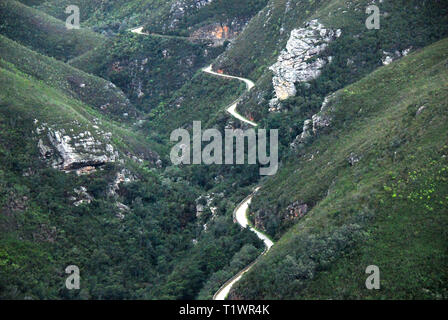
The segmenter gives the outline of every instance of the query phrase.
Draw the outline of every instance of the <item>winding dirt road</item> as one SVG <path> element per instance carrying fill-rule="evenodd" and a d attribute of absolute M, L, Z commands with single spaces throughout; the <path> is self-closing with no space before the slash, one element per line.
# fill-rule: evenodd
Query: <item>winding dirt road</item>
<path fill-rule="evenodd" d="M 250 225 L 248 220 L 247 215 L 248 208 L 253 196 L 259 189 L 259 186 L 253 193 L 245 199 L 238 205 L 234 211 L 234 218 L 242 228 L 247 228 L 249 225 L 249 229 L 253 232 L 263 241 L 265 245 L 265 249 L 263 253 L 254 261 L 248 266 L 239 272 L 233 277 L 226 282 L 213 296 L 213 300 L 225 300 L 230 291 L 234 284 L 238 282 L 246 272 L 247 272 L 253 267 L 260 257 L 268 252 L 273 245 L 273 243 L 267 236 Z"/>
<path fill-rule="evenodd" d="M 201 70 L 206 73 L 225 78 L 231 79 L 235 79 L 241 81 L 245 83 L 247 87 L 247 91 L 249 91 L 255 86 L 254 82 L 248 79 L 234 76 L 227 75 L 212 71 L 212 65 L 204 68 Z M 241 115 L 236 111 L 236 108 L 242 97 L 240 97 L 235 101 L 227 108 L 227 112 L 237 119 L 250 125 L 256 127 L 257 125 L 256 123 L 247 119 Z M 189 38 L 177 36 L 163 35 L 143 32 L 143 27 L 138 27 L 129 29 L 129 31 L 136 34 L 143 35 L 167 38 L 188 39 Z"/>
<path fill-rule="evenodd" d="M 242 228 L 247 228 L 249 225 L 249 230 L 255 233 L 265 244 L 265 250 L 257 259 L 226 282 L 213 296 L 213 300 L 225 300 L 234 284 L 238 282 L 246 272 L 248 272 L 255 264 L 261 256 L 266 254 L 274 244 L 265 234 L 251 226 L 248 220 L 247 215 L 248 208 L 253 196 L 261 187 L 257 187 L 251 195 L 246 198 L 238 205 L 234 211 L 234 218 Z M 256 85 L 252 81 L 248 79 L 219 73 L 212 71 L 212 65 L 202 69 L 202 71 L 213 75 L 225 78 L 236 79 L 245 83 L 247 87 L 247 91 L 249 91 Z M 237 119 L 255 127 L 257 124 L 245 118 L 236 111 L 237 106 L 242 97 L 240 97 L 228 107 L 227 112 Z"/>
<path fill-rule="evenodd" d="M 167 35 L 152 33 L 143 32 L 143 27 L 138 27 L 130 29 L 129 30 L 130 32 L 141 35 L 152 36 L 161 38 L 174 39 L 187 40 L 191 40 L 190 38 L 186 37 L 170 35 Z"/>
<path fill-rule="evenodd" d="M 245 198 L 234 210 L 234 218 L 241 227 L 245 228 L 249 227 L 249 230 L 255 233 L 265 244 L 265 250 L 259 257 L 248 266 L 239 272 L 225 283 L 213 296 L 213 300 L 225 300 L 234 284 L 238 282 L 244 274 L 250 270 L 253 267 L 260 257 L 266 254 L 274 244 L 265 234 L 251 226 L 247 217 L 247 213 L 249 205 L 254 195 L 261 187 L 257 187 L 252 194 Z M 202 69 L 203 72 L 216 76 L 231 79 L 235 79 L 245 83 L 248 91 L 249 91 L 255 86 L 254 82 L 248 79 L 219 73 L 212 70 L 212 65 L 211 65 Z M 256 128 L 257 124 L 245 118 L 236 111 L 236 107 L 241 100 L 242 96 L 241 96 L 227 108 L 227 112 L 235 118 Z M 149 34 L 142 31 L 144 27 L 139 27 L 128 30 L 131 32 L 142 35 L 147 35 L 171 38 L 182 38 L 180 37 L 159 35 L 155 34 Z"/>
<path fill-rule="evenodd" d="M 227 75 L 219 73 L 212 71 L 212 65 L 202 69 L 203 72 L 229 79 L 236 79 L 242 81 L 246 84 L 247 88 L 247 91 L 250 91 L 255 85 L 251 80 L 239 77 Z M 240 97 L 235 101 L 227 108 L 227 112 L 236 118 L 255 127 L 257 126 L 257 124 L 247 119 L 241 115 L 236 111 L 236 108 L 241 99 L 241 97 Z"/>

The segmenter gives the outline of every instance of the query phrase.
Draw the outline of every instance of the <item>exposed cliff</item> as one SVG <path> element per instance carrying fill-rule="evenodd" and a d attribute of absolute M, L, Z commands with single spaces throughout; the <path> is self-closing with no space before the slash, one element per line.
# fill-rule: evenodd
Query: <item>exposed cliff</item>
<path fill-rule="evenodd" d="M 92 169 L 110 162 L 114 162 L 119 159 L 119 155 L 110 142 L 113 133 L 101 131 L 97 125 L 94 134 L 87 130 L 81 132 L 75 133 L 73 128 L 68 130 L 63 128 L 59 129 L 54 129 L 46 124 L 39 125 L 39 120 L 34 120 L 37 126 L 36 131 L 39 137 L 38 147 L 42 158 L 48 161 L 51 166 L 63 170 L 76 170 L 85 169 L 78 173 L 87 173 Z M 81 125 L 75 121 L 74 126 Z M 103 141 L 98 138 L 98 136 L 103 137 Z M 48 145 L 44 142 L 48 141 Z"/>
<path fill-rule="evenodd" d="M 342 31 L 339 29 L 335 31 L 327 28 L 316 20 L 312 20 L 303 28 L 293 29 L 285 49 L 280 54 L 276 63 L 269 68 L 274 74 L 272 82 L 276 93 L 276 99 L 283 100 L 296 95 L 295 83 L 300 82 L 306 82 L 316 79 L 320 74 L 323 66 L 331 61 L 331 58 L 324 59 L 319 57 L 319 54 L 323 52 L 327 47 L 329 43 L 340 36 Z"/>
<path fill-rule="evenodd" d="M 192 32 L 190 36 L 193 40 L 196 39 L 204 39 L 213 41 L 214 45 L 217 46 L 223 45 L 225 41 L 230 41 L 236 38 L 241 32 L 247 24 L 247 19 L 242 19 L 234 18 L 233 20 L 224 22 L 217 22 L 205 25 L 199 28 Z"/>

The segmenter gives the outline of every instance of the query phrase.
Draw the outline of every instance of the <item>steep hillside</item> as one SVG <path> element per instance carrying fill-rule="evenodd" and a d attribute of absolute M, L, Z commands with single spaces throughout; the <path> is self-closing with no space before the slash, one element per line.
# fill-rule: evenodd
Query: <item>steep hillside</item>
<path fill-rule="evenodd" d="M 13 64 L 1 61 L 2 73 L 2 112 L 6 113 L 11 117 L 21 119 L 25 124 L 23 130 L 35 133 L 34 141 L 42 157 L 49 165 L 59 169 L 68 170 L 74 170 L 86 167 L 94 167 L 103 165 L 109 162 L 116 162 L 128 154 L 140 155 L 139 151 L 144 154 L 146 159 L 155 162 L 157 158 L 148 147 L 139 142 L 135 134 L 116 125 L 98 111 L 71 97 L 35 78 L 18 70 Z"/>
<path fill-rule="evenodd" d="M 40 53 L 65 61 L 87 52 L 104 41 L 102 36 L 87 29 L 71 30 L 66 29 L 65 23 L 65 19 L 59 20 L 42 12 L 29 7 L 17 1 L 11 0 L 5 0 L 0 3 L 0 33 L 9 38 L 31 48 Z"/>
<path fill-rule="evenodd" d="M 64 63 L 37 53 L 11 40 L 0 35 L 0 54 L 3 60 L 12 63 L 20 70 L 42 81 L 48 85 L 58 89 L 70 96 L 96 108 L 100 112 L 109 115 L 114 118 L 123 120 L 135 118 L 137 116 L 137 112 L 133 106 L 125 96 L 121 90 L 117 88 L 114 84 L 103 79 L 91 75 L 74 68 Z"/>
<path fill-rule="evenodd" d="M 98 31 L 103 31 L 107 33 L 116 33 L 127 29 L 131 27 L 144 24 L 146 30 L 157 33 L 186 36 L 203 37 L 203 36 L 215 39 L 228 39 L 236 37 L 242 30 L 250 18 L 263 8 L 268 0 L 170 0 L 166 1 L 154 0 L 137 0 L 127 1 L 123 0 L 103 1 L 77 0 L 73 1 L 47 0 L 40 4 L 36 3 L 38 8 L 60 19 L 65 19 L 64 10 L 69 5 L 77 5 L 81 12 L 81 21 L 86 25 L 92 26 Z"/>
<path fill-rule="evenodd" d="M 267 0 L 207 0 L 203 1 L 189 0 L 177 0 L 164 10 L 162 15 L 153 19 L 149 19 L 144 29 L 151 32 L 173 34 L 197 37 L 208 37 L 218 39 L 228 39 L 235 38 L 243 29 L 252 16 L 253 16 L 266 5 Z"/>
<path fill-rule="evenodd" d="M 384 55 L 383 51 L 394 53 L 405 49 L 422 47 L 442 37 L 447 31 L 447 5 L 442 1 L 432 1 L 404 0 L 392 1 L 388 0 L 376 1 L 362 0 L 358 1 L 344 0 L 326 0 L 304 1 L 271 0 L 250 22 L 247 27 L 231 48 L 220 59 L 216 67 L 233 74 L 237 74 L 256 79 L 260 77 L 264 71 L 276 62 L 279 53 L 285 46 L 293 30 L 303 26 L 310 21 L 316 19 L 322 23 L 327 29 L 342 29 L 342 35 L 324 56 L 335 56 L 334 47 L 344 47 L 338 52 L 343 52 L 346 56 L 345 63 L 349 57 L 353 61 L 352 68 L 362 66 L 361 62 L 381 64 L 381 59 Z M 381 16 L 379 30 L 367 30 L 365 23 L 369 15 L 365 13 L 367 6 L 375 4 L 379 7 Z"/>
<path fill-rule="evenodd" d="M 447 158 L 448 40 L 444 40 L 377 71 L 358 82 L 335 93 L 315 117 L 276 177 L 267 181 L 254 199 L 250 209 L 255 224 L 280 240 L 273 248 L 237 286 L 232 297 L 245 299 L 348 298 L 446 298 L 447 256 Z M 369 264 L 381 267 L 382 290 L 366 290 L 364 271 Z M 322 118 L 329 122 L 322 126 Z"/>
<path fill-rule="evenodd" d="M 258 79 L 256 88 L 242 100 L 238 108 L 243 115 L 250 116 L 265 126 L 287 128 L 281 132 L 282 144 L 286 146 L 297 136 L 301 134 L 304 120 L 315 114 L 326 97 L 336 91 L 360 79 L 381 66 L 406 55 L 413 51 L 448 36 L 448 8 L 445 3 L 438 1 L 384 1 L 380 2 L 364 1 L 270 1 L 250 23 L 241 35 L 224 54 L 219 57 L 214 67 L 232 74 L 241 75 L 253 79 Z M 375 2 L 379 7 L 381 15 L 379 30 L 368 30 L 364 24 L 368 16 L 365 12 L 366 7 Z"/>
<path fill-rule="evenodd" d="M 186 180 L 173 168 L 161 172 L 157 155 L 149 147 L 157 148 L 157 144 L 131 128 L 118 125 L 97 110 L 63 93 L 58 81 L 49 84 L 21 71 L 14 64 L 2 60 L 0 74 L 0 213 L 0 265 L 0 298 L 5 299 L 161 299 L 193 299 L 210 276 L 225 267 L 230 262 L 244 264 L 246 260 L 254 259 L 261 247 L 255 236 L 233 225 L 230 210 L 240 196 L 227 193 L 208 195 L 207 205 L 197 209 L 199 199 L 207 194 L 190 179 Z M 65 281 L 65 268 L 72 264 L 79 265 L 83 274 L 83 289 L 75 292 L 66 290 L 61 284 Z M 66 66 L 54 62 L 54 70 L 61 74 Z M 241 250 L 250 254 L 237 254 Z"/>
<path fill-rule="evenodd" d="M 94 26 L 96 30 L 101 30 L 107 32 L 117 32 L 142 23 L 147 19 L 153 19 L 161 14 L 165 8 L 169 7 L 174 0 L 163 1 L 159 0 L 115 0 L 111 1 L 91 0 L 46 0 L 36 4 L 37 8 L 59 19 L 64 20 L 66 16 L 65 12 L 65 8 L 70 5 L 77 5 L 80 9 L 80 16 L 82 25 Z"/>
<path fill-rule="evenodd" d="M 222 129 L 230 118 L 224 109 L 239 96 L 245 90 L 245 85 L 235 80 L 221 79 L 199 72 L 191 81 L 187 83 L 168 100 L 160 105 L 154 110 L 148 114 L 148 128 L 154 128 L 156 131 L 169 137 L 170 132 L 180 127 L 191 128 L 194 121 L 202 121 L 205 127 L 210 127 L 218 125 Z"/>
<path fill-rule="evenodd" d="M 230 293 L 230 299 L 447 299 L 447 217 L 448 7 L 445 1 L 429 0 L 91 0 L 4 0 L 0 5 L 0 299 L 210 299 L 225 282 L 255 261 L 254 267 L 239 280 Z M 223 135 L 226 129 L 246 128 L 250 125 L 225 110 L 238 100 L 237 112 L 263 129 L 279 129 L 279 170 L 275 176 L 260 177 L 259 165 L 172 165 L 170 132 L 181 127 L 191 132 L 193 121 L 202 121 L 202 130 L 215 128 Z M 234 223 L 234 208 L 258 187 L 247 214 L 253 226 L 269 235 L 276 244 L 262 257 L 264 246 L 254 233 Z M 83 289 L 70 291 L 64 287 L 66 266 L 74 264 L 80 267 Z M 381 272 L 381 290 L 365 290 L 366 266 L 377 265 Z M 65 29 L 66 6 L 80 6 L 82 30 Z M 366 29 L 366 6 L 373 4 L 381 9 L 380 29 Z M 249 92 L 243 82 L 224 74 L 246 77 L 256 84 Z M 216 74 L 205 73 L 203 68 L 212 64 Z"/>
<path fill-rule="evenodd" d="M 142 110 L 148 112 L 155 108 L 160 102 L 169 100 L 175 91 L 179 89 L 190 80 L 198 69 L 210 62 L 223 51 L 223 48 L 210 47 L 210 42 L 200 42 L 194 43 L 185 39 L 177 39 L 137 35 L 128 32 L 117 36 L 100 47 L 70 61 L 70 65 L 109 80 L 123 90 L 132 102 Z"/>
<path fill-rule="evenodd" d="M 142 121 L 132 122 L 135 110 L 119 89 L 107 81 L 32 50 L 40 47 L 33 43 L 27 48 L 1 35 L 0 88 L 0 231 L 0 298 L 5 299 L 161 299 L 194 299 L 207 281 L 213 287 L 225 280 L 226 274 L 208 280 L 225 267 L 228 273 L 254 259 L 259 254 L 262 245 L 254 235 L 235 226 L 231 217 L 232 205 L 244 197 L 245 191 L 238 193 L 224 186 L 215 193 L 209 192 L 210 186 L 204 187 L 207 169 L 203 166 L 192 171 L 164 167 L 168 164 L 169 146 L 161 145 L 167 138 L 160 139 L 153 127 L 146 131 Z M 168 68 L 163 62 L 163 50 L 157 51 L 147 70 L 153 72 L 149 76 L 142 72 L 141 78 L 149 81 L 162 73 L 156 66 L 164 67 L 164 76 L 158 81 L 167 83 L 167 89 L 173 90 L 165 73 L 171 67 L 178 65 L 176 51 L 187 52 L 195 64 L 179 72 L 192 74 L 207 61 L 202 54 L 206 47 L 183 40 L 179 43 L 163 39 L 138 39 L 136 47 L 129 47 L 127 41 L 137 38 L 117 38 L 115 53 L 121 58 L 136 50 L 135 58 L 159 45 L 168 45 L 168 53 L 174 55 Z M 83 290 L 71 292 L 61 285 L 65 280 L 65 266 L 77 264 L 83 272 Z M 216 103 L 223 99 L 223 106 L 236 95 L 239 83 L 215 81 L 210 83 L 210 90 L 224 84 L 221 95 L 216 94 Z M 72 61 L 73 65 L 94 55 L 96 51 L 91 51 Z M 83 66 L 89 72 L 96 65 L 87 60 Z M 210 60 L 214 49 L 210 48 Z"/>

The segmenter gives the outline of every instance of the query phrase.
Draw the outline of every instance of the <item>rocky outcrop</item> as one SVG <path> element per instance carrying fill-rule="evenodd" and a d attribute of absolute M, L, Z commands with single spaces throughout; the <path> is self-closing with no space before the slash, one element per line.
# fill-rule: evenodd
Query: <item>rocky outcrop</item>
<path fill-rule="evenodd" d="M 185 15 L 194 10 L 199 9 L 213 2 L 215 0 L 179 0 L 172 3 L 170 10 L 170 21 L 167 29 L 173 30 L 175 28 Z M 166 29 L 166 27 L 163 28 Z"/>
<path fill-rule="evenodd" d="M 116 206 L 119 211 L 116 213 L 116 217 L 120 220 L 123 220 L 125 217 L 124 213 L 131 211 L 130 210 L 130 208 L 126 205 L 122 203 L 118 202 L 117 201 Z"/>
<path fill-rule="evenodd" d="M 273 80 L 272 80 L 276 95 L 276 99 L 280 101 L 296 95 L 295 83 L 302 82 L 307 82 L 317 78 L 320 75 L 322 67 L 332 59 L 325 59 L 318 56 L 327 48 L 329 43 L 341 35 L 341 30 L 335 30 L 327 29 L 320 23 L 316 20 L 312 20 L 303 28 L 296 29 L 292 30 L 291 34 L 286 46 L 286 49 L 281 52 L 276 63 L 270 67 L 274 74 Z"/>
<path fill-rule="evenodd" d="M 70 200 L 73 201 L 73 205 L 77 207 L 83 204 L 89 204 L 93 201 L 93 197 L 89 194 L 87 192 L 87 188 L 83 186 L 80 187 L 75 189 L 74 190 L 75 196 L 71 197 Z"/>
<path fill-rule="evenodd" d="M 88 130 L 73 137 L 66 135 L 62 132 L 49 130 L 48 135 L 49 140 L 53 146 L 58 151 L 60 160 L 55 167 L 65 170 L 79 169 L 85 167 L 92 166 L 94 167 L 102 165 L 108 162 L 115 162 L 116 157 L 113 146 L 109 144 L 104 145 L 93 137 Z"/>
<path fill-rule="evenodd" d="M 51 158 L 51 157 L 53 154 L 53 150 L 49 147 L 44 144 L 41 138 L 40 140 L 39 138 L 38 145 L 39 152 L 42 158 L 45 159 Z"/>
<path fill-rule="evenodd" d="M 308 119 L 304 121 L 303 130 L 301 134 L 297 136 L 291 145 L 292 148 L 296 148 L 301 144 L 307 143 L 312 137 L 317 135 L 320 132 L 331 125 L 332 120 L 332 116 L 331 114 L 333 110 L 332 106 L 334 103 L 337 96 L 336 94 L 331 94 L 325 98 L 320 111 L 312 116 L 312 119 Z"/>
<path fill-rule="evenodd" d="M 407 56 L 411 51 L 412 49 L 412 47 L 409 48 L 402 51 L 400 51 L 396 50 L 394 53 L 383 51 L 382 64 L 384 65 L 388 65 L 399 58 Z"/>
<path fill-rule="evenodd" d="M 221 193 L 217 194 L 213 193 L 198 197 L 196 200 L 196 214 L 197 218 L 200 218 L 207 208 L 208 209 L 210 210 L 212 214 L 212 218 L 214 218 L 218 208 L 211 205 L 213 204 L 215 199 L 218 198 L 223 198 L 225 194 Z"/>
<path fill-rule="evenodd" d="M 426 106 L 422 105 L 424 106 L 420 106 L 416 113 L 416 116 L 419 116 L 426 108 Z"/>
<path fill-rule="evenodd" d="M 223 45 L 225 41 L 230 41 L 237 37 L 244 28 L 248 21 L 239 19 L 235 19 L 225 23 L 218 23 L 218 22 L 204 26 L 194 31 L 189 37 L 193 40 L 199 39 L 206 40 L 211 40 L 215 46 Z"/>
<path fill-rule="evenodd" d="M 308 119 L 304 121 L 304 124 L 302 133 L 300 136 L 300 141 L 306 142 L 307 141 L 312 137 L 312 125 L 313 121 L 309 119 Z"/>
<path fill-rule="evenodd" d="M 352 152 L 347 159 L 347 160 L 351 166 L 355 166 L 361 159 L 361 156 L 357 155 L 357 154 Z"/>
<path fill-rule="evenodd" d="M 77 170 L 78 174 L 86 174 L 94 171 L 96 167 L 103 165 L 109 162 L 115 162 L 118 158 L 118 153 L 109 142 L 111 138 L 112 134 L 101 131 L 98 126 L 99 120 L 95 119 L 91 131 L 87 130 L 75 133 L 75 129 L 81 125 L 75 120 L 71 125 L 70 129 L 51 127 L 45 123 L 38 125 L 39 121 L 35 119 L 34 123 L 37 125 L 36 132 L 39 137 L 37 145 L 41 158 L 48 162 L 54 168 L 66 171 Z M 95 137 L 101 137 L 101 140 Z"/>
<path fill-rule="evenodd" d="M 305 216 L 308 212 L 308 205 L 302 203 L 298 201 L 296 201 L 290 205 L 286 208 L 287 213 L 285 218 L 288 220 L 292 220 L 299 219 Z"/>
<path fill-rule="evenodd" d="M 330 126 L 332 119 L 332 118 L 329 111 L 329 104 L 330 100 L 334 97 L 331 95 L 324 99 L 320 112 L 312 116 L 312 124 L 313 134 L 315 135 L 321 130 Z"/>
<path fill-rule="evenodd" d="M 112 184 L 109 184 L 107 193 L 109 197 L 114 197 L 118 196 L 117 192 L 119 191 L 121 182 L 122 183 L 130 183 L 136 180 L 136 178 L 128 169 L 124 168 L 119 172 L 117 172 L 116 176 Z"/>

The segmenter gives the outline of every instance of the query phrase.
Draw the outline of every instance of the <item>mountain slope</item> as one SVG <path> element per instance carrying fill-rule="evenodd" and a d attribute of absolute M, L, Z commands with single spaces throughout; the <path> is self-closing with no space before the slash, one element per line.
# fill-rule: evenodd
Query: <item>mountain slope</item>
<path fill-rule="evenodd" d="M 447 126 L 448 40 L 445 39 L 373 73 L 360 81 L 337 92 L 318 115 L 330 119 L 329 127 L 315 127 L 316 131 L 309 140 L 298 143 L 302 146 L 290 156 L 277 176 L 267 181 L 254 199 L 250 208 L 257 226 L 264 227 L 279 240 L 268 255 L 259 262 L 237 286 L 233 294 L 234 298 L 255 299 L 340 298 L 446 298 L 447 232 L 447 149 Z M 364 270 L 369 265 L 378 265 L 381 271 L 382 289 L 370 291 L 364 288 Z M 282 231 L 290 227 L 283 236 Z"/>
<path fill-rule="evenodd" d="M 62 21 L 55 18 L 35 9 L 29 7 L 17 1 L 11 0 L 5 0 L 0 3 L 0 33 L 7 37 L 43 54 L 65 61 L 87 52 L 104 41 L 104 37 L 87 29 L 72 30 L 68 30 L 65 25 L 65 19 Z"/>
<path fill-rule="evenodd" d="M 94 26 L 95 30 L 110 33 L 123 31 L 134 26 L 145 25 L 145 29 L 157 33 L 187 36 L 201 34 L 207 34 L 213 37 L 210 33 L 214 32 L 224 38 L 232 38 L 240 32 L 249 19 L 259 11 L 266 4 L 267 0 L 173 0 L 166 1 L 154 0 L 134 0 L 128 1 L 124 0 L 104 1 L 77 0 L 73 1 L 47 0 L 36 7 L 62 20 L 66 17 L 63 12 L 68 5 L 77 5 L 81 10 L 81 20 L 85 25 Z"/>
<path fill-rule="evenodd" d="M 161 299 L 193 299 L 209 276 L 225 267 L 240 250 L 247 250 L 255 256 L 261 246 L 254 235 L 235 226 L 226 211 L 234 200 L 232 194 L 226 199 L 223 193 L 210 203 L 223 215 L 211 219 L 211 209 L 203 208 L 203 216 L 197 215 L 196 200 L 206 192 L 174 170 L 158 171 L 157 156 L 149 147 L 158 145 L 127 125 L 121 126 L 91 107 L 63 93 L 59 88 L 59 82 L 55 82 L 55 88 L 21 71 L 11 63 L 2 60 L 0 74 L 0 188 L 0 265 L 0 296 L 4 299 Z M 82 291 L 70 292 L 62 285 L 66 277 L 64 270 L 70 264 L 78 265 L 82 273 Z M 207 233 L 198 227 L 207 223 Z M 55 70 L 67 67 L 54 63 Z"/>
<path fill-rule="evenodd" d="M 364 58 L 365 62 L 370 63 L 358 48 L 363 48 L 365 52 L 377 57 L 377 62 L 381 63 L 382 50 L 392 52 L 405 50 L 411 46 L 415 48 L 422 47 L 446 35 L 447 21 L 446 14 L 448 9 L 442 1 L 409 1 L 405 0 L 391 1 L 387 0 L 379 1 L 359 0 L 361 1 L 340 0 L 291 1 L 280 0 L 271 0 L 250 22 L 247 27 L 229 50 L 218 60 L 217 67 L 233 74 L 238 74 L 256 79 L 277 59 L 278 54 L 285 45 L 290 36 L 292 30 L 302 26 L 312 20 L 317 19 L 327 28 L 343 30 L 341 40 L 347 41 L 351 38 L 350 44 L 344 44 L 344 50 L 346 55 L 354 60 L 353 68 L 362 66 L 358 61 Z M 366 7 L 375 3 L 380 9 L 380 30 L 368 30 L 364 24 L 368 16 L 365 12 Z M 335 55 L 331 51 L 328 55 Z"/>
<path fill-rule="evenodd" d="M 117 88 L 114 84 L 103 79 L 86 73 L 72 67 L 64 63 L 37 53 L 5 37 L 0 35 L 0 54 L 3 60 L 12 63 L 23 72 L 33 76 L 47 84 L 62 91 L 66 94 L 96 108 L 100 112 L 107 114 L 118 119 L 125 119 L 123 113 L 132 118 L 137 117 L 137 112 L 133 106 L 125 96 L 121 90 Z"/>
<path fill-rule="evenodd" d="M 448 36 L 448 8 L 445 3 L 438 1 L 366 1 L 300 1 L 296 2 L 277 0 L 271 2 L 255 17 L 227 51 L 217 59 L 214 68 L 223 70 L 228 73 L 258 80 L 257 87 L 242 100 L 238 108 L 243 115 L 250 115 L 259 123 L 266 127 L 275 127 L 288 128 L 280 133 L 283 146 L 287 146 L 296 136 L 301 134 L 303 121 L 317 112 L 326 96 L 362 78 L 384 64 L 400 58 L 413 51 Z M 379 30 L 368 30 L 364 24 L 368 16 L 364 11 L 369 4 L 378 4 L 381 15 Z"/>
<path fill-rule="evenodd" d="M 109 80 L 123 90 L 133 103 L 145 112 L 149 112 L 161 102 L 170 99 L 174 92 L 179 89 L 192 78 L 195 72 L 203 66 L 210 62 L 223 51 L 223 48 L 211 47 L 209 42 L 203 42 L 194 43 L 185 39 L 174 39 L 158 37 L 135 35 L 129 32 L 120 35 L 84 55 L 70 61 L 70 65 Z"/>
<path fill-rule="evenodd" d="M 262 253 L 263 245 L 254 234 L 235 225 L 232 215 L 235 205 L 261 186 L 249 209 L 251 223 L 275 239 L 275 245 L 232 290 L 230 299 L 296 299 L 447 298 L 447 182 L 447 90 L 448 8 L 444 1 L 366 0 L 268 0 L 169 0 L 94 1 L 6 0 L 0 3 L 0 299 L 209 299 L 225 283 Z M 243 93 L 237 111 L 263 129 L 279 129 L 279 170 L 276 176 L 260 178 L 258 165 L 171 165 L 169 133 L 181 127 L 191 131 L 193 121 L 202 121 L 202 129 L 247 128 L 246 124 L 226 112 L 227 106 Z M 66 5 L 79 5 L 83 30 L 68 31 L 64 26 Z M 69 291 L 65 287 L 65 267 L 74 264 L 81 268 L 82 290 Z M 381 290 L 365 290 L 365 267 L 376 264 L 381 270 Z M 242 82 L 201 72 L 219 55 L 213 66 L 217 73 L 243 76 L 257 83 L 249 93 Z M 381 9 L 381 29 L 367 30 L 365 8 L 374 3 Z M 129 28 L 143 27 L 147 34 L 133 35 Z"/>

